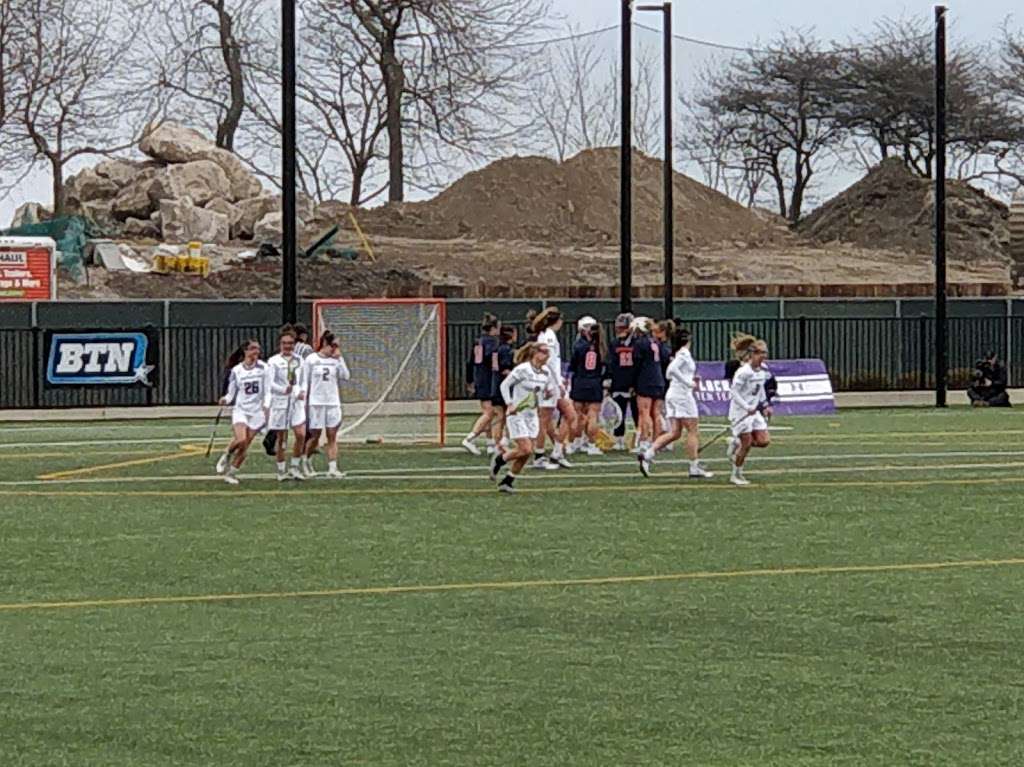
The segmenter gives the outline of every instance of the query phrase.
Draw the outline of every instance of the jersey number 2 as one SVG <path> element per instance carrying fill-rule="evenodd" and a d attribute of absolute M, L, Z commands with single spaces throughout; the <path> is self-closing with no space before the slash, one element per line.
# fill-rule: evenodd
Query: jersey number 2
<path fill-rule="evenodd" d="M 260 385 L 258 381 L 249 381 L 244 383 L 243 391 L 247 395 L 254 395 L 259 393 L 260 389 Z"/>

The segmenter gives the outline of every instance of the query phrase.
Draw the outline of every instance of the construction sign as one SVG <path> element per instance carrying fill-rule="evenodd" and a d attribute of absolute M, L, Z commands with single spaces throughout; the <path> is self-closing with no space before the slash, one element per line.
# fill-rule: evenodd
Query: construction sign
<path fill-rule="evenodd" d="M 52 300 L 56 299 L 56 245 L 52 239 L 36 237 L 0 237 L 0 301 L 21 301 Z"/>

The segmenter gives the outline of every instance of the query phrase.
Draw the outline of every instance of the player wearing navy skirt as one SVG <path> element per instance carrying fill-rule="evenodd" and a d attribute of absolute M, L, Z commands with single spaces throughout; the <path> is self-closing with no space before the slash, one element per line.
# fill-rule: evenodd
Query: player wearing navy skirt
<path fill-rule="evenodd" d="M 654 324 L 650 318 L 639 317 L 634 320 L 631 327 L 633 331 L 634 364 L 636 372 L 635 389 L 637 396 L 638 422 L 638 443 L 636 449 L 638 453 L 646 450 L 652 444 L 655 437 L 655 425 L 660 409 L 660 401 L 664 398 L 665 382 L 661 364 L 662 346 L 652 335 Z"/>
<path fill-rule="evenodd" d="M 506 422 L 505 402 L 500 390 L 500 385 L 515 366 L 515 345 L 518 334 L 515 326 L 502 326 L 499 333 L 497 355 L 497 367 L 495 391 L 492 401 L 495 415 L 492 425 L 491 437 L 495 447 L 493 451 L 489 447 L 489 452 L 494 452 L 507 446 L 507 441 L 504 436 Z"/>
<path fill-rule="evenodd" d="M 577 413 L 576 441 L 574 447 L 585 450 L 588 455 L 602 455 L 603 451 L 596 444 L 598 429 L 598 416 L 603 396 L 603 385 L 607 352 L 600 324 L 592 316 L 586 316 L 578 321 L 579 334 L 573 348 L 570 364 L 571 379 L 570 396 Z M 585 448 L 581 443 L 584 433 L 589 441 Z"/>
<path fill-rule="evenodd" d="M 631 313 L 622 313 L 617 316 L 614 327 L 615 337 L 611 342 L 608 356 L 606 361 L 607 387 L 613 400 L 618 406 L 623 414 L 623 419 L 614 432 L 616 450 L 625 450 L 626 415 L 630 415 L 635 428 L 638 424 L 635 390 L 635 375 L 633 337 L 630 327 L 634 319 Z"/>
<path fill-rule="evenodd" d="M 472 455 L 481 455 L 481 451 L 475 444 L 475 440 L 482 435 L 488 435 L 489 447 L 493 448 L 493 442 L 490 438 L 491 426 L 495 415 L 492 401 L 494 397 L 498 370 L 497 352 L 499 344 L 500 323 L 494 315 L 485 314 L 481 324 L 481 335 L 474 345 L 466 367 L 467 377 L 467 384 L 480 404 L 481 414 L 461 444 Z"/>

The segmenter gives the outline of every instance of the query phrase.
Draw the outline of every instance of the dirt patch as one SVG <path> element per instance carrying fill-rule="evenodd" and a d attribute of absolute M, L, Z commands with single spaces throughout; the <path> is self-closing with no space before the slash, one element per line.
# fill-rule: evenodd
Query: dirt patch
<path fill-rule="evenodd" d="M 910 253 L 933 253 L 934 191 L 933 182 L 915 175 L 898 158 L 890 158 L 871 170 L 867 176 L 805 218 L 798 227 L 798 232 L 820 243 L 845 242 L 871 248 L 898 250 Z M 951 181 L 947 186 L 947 244 L 949 257 L 966 261 L 1008 261 L 1009 232 L 1007 208 L 981 191 L 961 182 Z M 897 260 L 894 265 L 903 268 Z"/>

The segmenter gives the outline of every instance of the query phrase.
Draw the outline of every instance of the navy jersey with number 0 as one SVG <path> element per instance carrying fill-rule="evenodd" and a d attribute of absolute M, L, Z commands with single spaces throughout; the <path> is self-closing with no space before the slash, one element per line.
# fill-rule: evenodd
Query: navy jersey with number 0
<path fill-rule="evenodd" d="M 605 366 L 598 343 L 580 336 L 574 344 L 570 364 L 570 371 L 572 375 L 570 396 L 572 400 L 580 402 L 600 402 L 603 398 L 603 382 L 605 374 Z"/>

